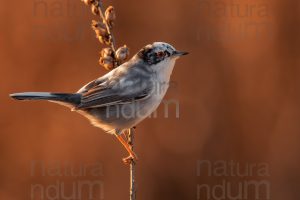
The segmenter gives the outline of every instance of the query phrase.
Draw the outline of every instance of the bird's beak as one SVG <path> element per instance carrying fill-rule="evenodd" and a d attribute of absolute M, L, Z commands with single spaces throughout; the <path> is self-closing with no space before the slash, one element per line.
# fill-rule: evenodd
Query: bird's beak
<path fill-rule="evenodd" d="M 179 57 L 189 54 L 188 52 L 175 51 L 172 56 L 177 57 Z"/>

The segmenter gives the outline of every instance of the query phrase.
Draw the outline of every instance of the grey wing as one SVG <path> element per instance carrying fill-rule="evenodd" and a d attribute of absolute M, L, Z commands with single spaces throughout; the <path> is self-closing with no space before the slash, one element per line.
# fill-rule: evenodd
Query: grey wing
<path fill-rule="evenodd" d="M 110 76 L 105 79 L 92 81 L 79 91 L 82 95 L 81 103 L 75 109 L 86 109 L 90 108 L 107 106 L 121 104 L 131 103 L 134 101 L 138 101 L 147 98 L 151 93 L 153 89 L 153 85 L 150 77 L 133 70 L 134 71 L 129 72 L 122 70 L 118 70 L 113 72 Z"/>
<path fill-rule="evenodd" d="M 109 73 L 101 77 L 90 82 L 85 85 L 80 89 L 76 92 L 79 93 L 84 93 L 95 87 L 96 87 L 101 84 L 108 80 L 109 74 Z"/>

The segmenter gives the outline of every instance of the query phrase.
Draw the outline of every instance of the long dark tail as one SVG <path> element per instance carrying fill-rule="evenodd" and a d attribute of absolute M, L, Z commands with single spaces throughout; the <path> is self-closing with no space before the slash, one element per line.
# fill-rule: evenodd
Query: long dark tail
<path fill-rule="evenodd" d="M 47 100 L 56 102 L 60 102 L 65 103 L 76 106 L 76 105 L 80 104 L 81 100 L 81 94 L 76 94 L 78 93 L 73 94 L 67 93 L 57 93 L 39 92 L 26 92 L 22 93 L 18 93 L 10 94 L 10 97 L 17 100 Z"/>

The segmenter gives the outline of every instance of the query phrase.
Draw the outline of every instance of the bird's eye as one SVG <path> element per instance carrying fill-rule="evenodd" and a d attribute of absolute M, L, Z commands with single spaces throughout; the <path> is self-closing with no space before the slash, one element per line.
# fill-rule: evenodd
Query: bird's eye
<path fill-rule="evenodd" d="M 165 52 L 161 51 L 156 53 L 157 57 L 161 58 L 165 56 Z"/>

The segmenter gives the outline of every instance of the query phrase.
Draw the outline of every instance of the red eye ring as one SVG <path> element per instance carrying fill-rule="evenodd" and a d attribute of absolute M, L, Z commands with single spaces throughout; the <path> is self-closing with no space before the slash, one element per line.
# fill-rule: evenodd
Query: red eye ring
<path fill-rule="evenodd" d="M 157 57 L 161 57 L 160 58 L 165 56 L 165 52 L 161 51 L 160 51 L 156 53 Z"/>

